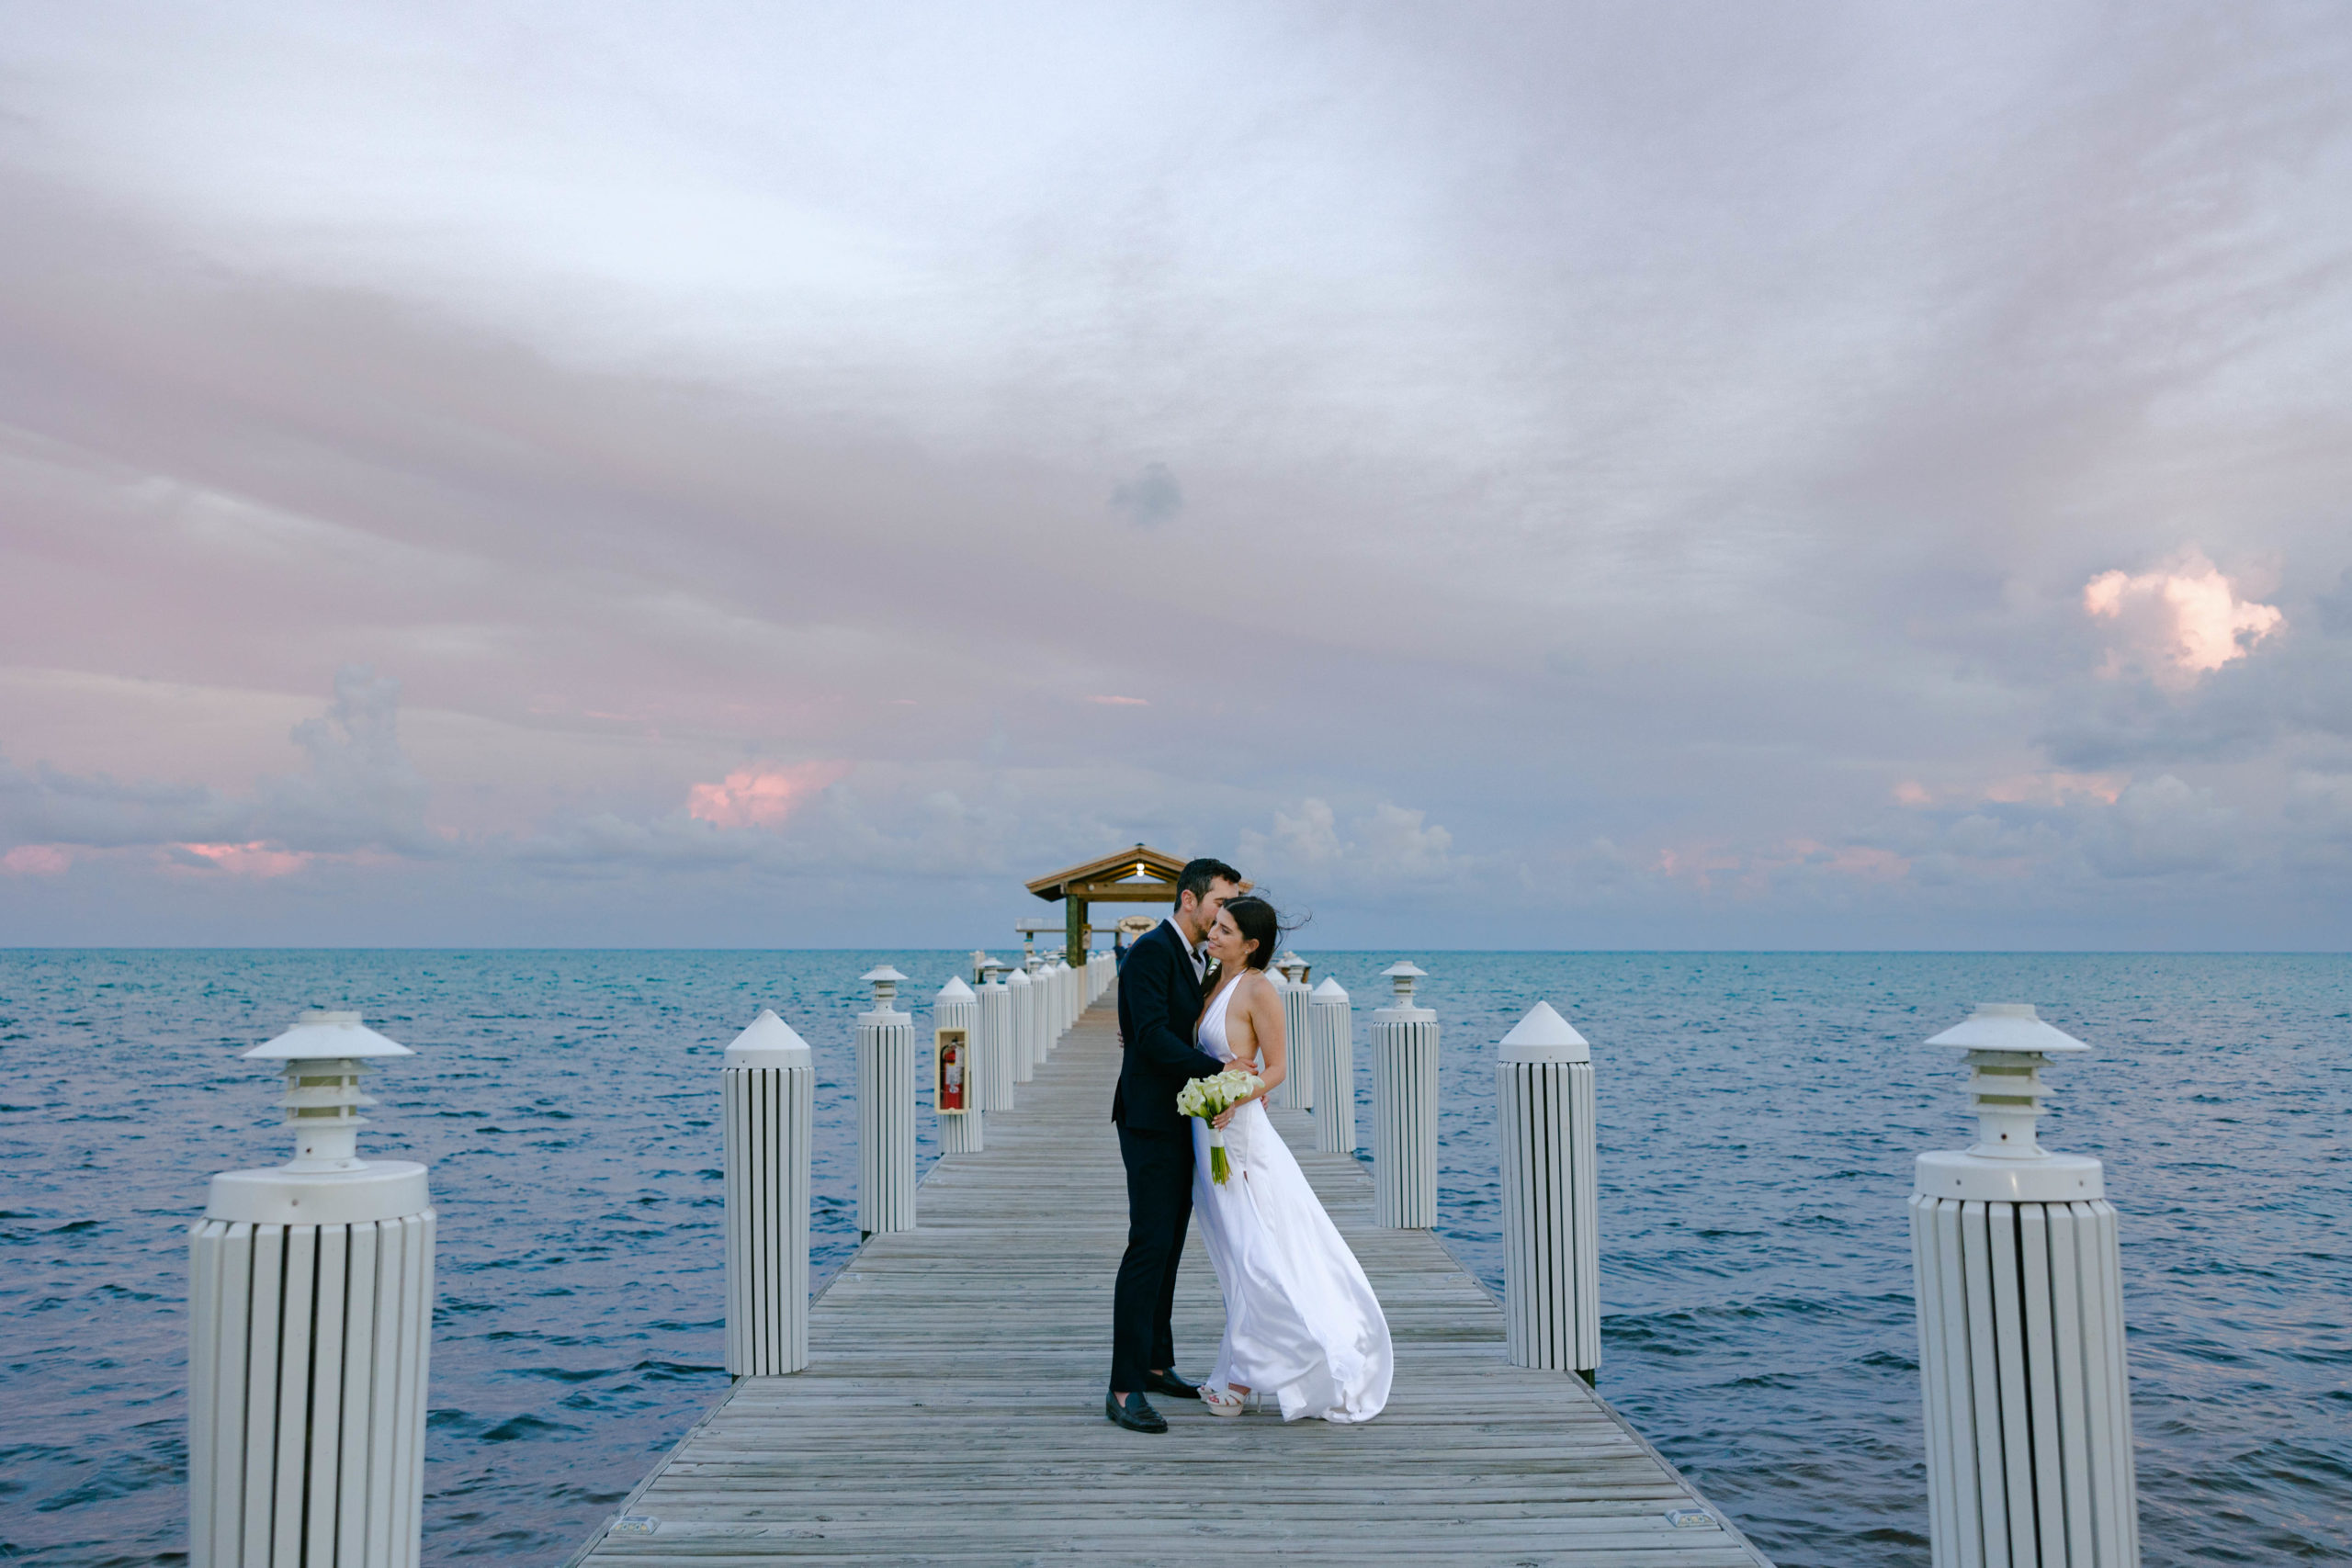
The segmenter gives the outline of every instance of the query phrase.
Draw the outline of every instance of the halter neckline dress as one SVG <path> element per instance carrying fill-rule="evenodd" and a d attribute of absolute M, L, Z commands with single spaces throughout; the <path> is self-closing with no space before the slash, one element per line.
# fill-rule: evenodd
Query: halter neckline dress
<path fill-rule="evenodd" d="M 1363 1271 L 1329 1217 L 1260 1100 L 1243 1106 L 1225 1133 L 1231 1178 L 1221 1186 L 1211 1179 L 1206 1122 L 1194 1118 L 1194 1210 L 1219 1280 L 1226 1309 L 1226 1329 L 1212 1382 L 1247 1387 L 1279 1407 L 1285 1421 L 1314 1416 L 1337 1424 L 1367 1421 L 1385 1404 L 1393 1374 L 1393 1346 L 1385 1315 Z M 1242 980 L 1238 977 L 1221 987 L 1200 1020 L 1196 1035 L 1202 1050 L 1230 1063 L 1226 1012 Z"/>

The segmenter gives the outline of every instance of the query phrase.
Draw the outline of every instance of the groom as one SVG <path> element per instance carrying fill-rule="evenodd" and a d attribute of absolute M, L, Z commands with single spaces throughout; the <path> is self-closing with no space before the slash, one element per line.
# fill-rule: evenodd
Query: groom
<path fill-rule="evenodd" d="M 1194 1046 L 1193 1032 L 1203 1009 L 1203 942 L 1222 906 L 1245 889 L 1238 872 L 1219 860 L 1194 859 L 1179 876 L 1175 909 L 1162 923 L 1133 943 L 1119 974 L 1117 1008 L 1125 1056 L 1112 1110 L 1125 1168 L 1130 1213 L 1129 1235 L 1115 1285 L 1113 1361 L 1105 1415 L 1130 1431 L 1163 1433 L 1168 1422 L 1147 1402 L 1146 1393 L 1198 1399 L 1198 1389 L 1174 1374 L 1171 1316 L 1176 1277 L 1191 1213 L 1194 1152 L 1189 1120 L 1176 1110 L 1176 1097 L 1187 1080 L 1221 1072 L 1225 1065 Z"/>

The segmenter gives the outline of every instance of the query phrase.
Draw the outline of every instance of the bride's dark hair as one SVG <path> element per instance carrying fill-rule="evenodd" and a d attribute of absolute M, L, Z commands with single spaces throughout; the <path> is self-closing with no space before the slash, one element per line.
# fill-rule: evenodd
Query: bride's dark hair
<path fill-rule="evenodd" d="M 1256 943 L 1244 961 L 1248 968 L 1265 970 L 1273 957 L 1282 929 L 1275 908 L 1265 899 L 1251 894 L 1230 899 L 1223 907 L 1224 912 L 1231 917 L 1239 934 L 1245 941 Z"/>

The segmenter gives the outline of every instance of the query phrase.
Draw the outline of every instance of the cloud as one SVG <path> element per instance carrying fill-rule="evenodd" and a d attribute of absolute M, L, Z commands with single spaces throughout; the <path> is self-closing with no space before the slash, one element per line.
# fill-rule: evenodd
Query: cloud
<path fill-rule="evenodd" d="M 1262 883 L 1287 876 L 1286 892 L 1310 881 L 1369 890 L 1430 884 L 1453 877 L 1466 868 L 1453 852 L 1453 835 L 1445 827 L 1426 823 L 1426 812 L 1382 802 L 1341 829 L 1332 806 L 1319 797 L 1306 797 L 1293 809 L 1276 809 L 1271 833 L 1246 829 L 1238 840 L 1243 872 Z"/>
<path fill-rule="evenodd" d="M 1301 802 L 1295 812 L 1276 811 L 1273 815 L 1273 830 L 1270 839 L 1246 833 L 1243 838 L 1243 853 L 1253 859 L 1262 855 L 1302 867 L 1326 866 L 1340 860 L 1348 852 L 1340 841 L 1332 807 L 1322 799 L 1310 797 Z"/>
<path fill-rule="evenodd" d="M 2084 849 L 2092 864 L 2107 876 L 2135 878 L 2214 869 L 2227 863 L 2238 843 L 2238 812 L 2218 803 L 2213 789 L 2194 787 L 2170 773 L 2128 787 L 2084 836 Z"/>
<path fill-rule="evenodd" d="M 2195 683 L 2199 677 L 2246 656 L 2286 624 L 2283 613 L 2274 605 L 2251 601 L 2199 549 L 2191 546 L 2154 570 L 2135 575 L 2113 569 L 2092 578 L 2082 590 L 2083 609 L 2094 619 L 2113 623 L 2120 640 L 2111 646 L 2100 673 L 2111 679 L 2133 669 L 2147 671 L 2159 685 L 2181 690 Z"/>
<path fill-rule="evenodd" d="M 1139 525 L 1153 526 L 1175 517 L 1184 505 L 1182 491 L 1173 473 L 1162 462 L 1147 463 L 1134 479 L 1121 482 L 1113 491 L 1108 503 Z"/>
<path fill-rule="evenodd" d="M 288 875 L 319 856 L 348 857 L 364 852 L 428 858 L 447 852 L 449 846 L 424 820 L 429 790 L 401 748 L 398 734 L 399 683 L 361 666 L 345 666 L 334 676 L 334 695 L 322 716 L 297 723 L 288 737 L 308 757 L 306 772 L 262 777 L 249 794 L 238 795 L 192 784 L 116 780 L 105 774 L 76 775 L 40 762 L 28 772 L 0 762 L 0 841 L 11 843 L 9 868 L 55 874 L 80 852 L 146 849 L 166 851 L 166 863 L 266 877 Z"/>
<path fill-rule="evenodd" d="M 10 848 L 0 859 L 0 869 L 13 874 L 32 875 L 59 875 L 69 870 L 72 863 L 72 851 L 68 846 L 57 844 L 25 844 Z"/>
<path fill-rule="evenodd" d="M 174 863 L 220 869 L 234 874 L 263 878 L 287 875 L 305 868 L 315 857 L 311 853 L 276 849 L 261 840 L 240 844 L 176 843 L 171 846 Z"/>
<path fill-rule="evenodd" d="M 2352 24 L 2328 6 L 2229 14 L 2165 3 L 2007 14 L 1724 11 L 1722 26 L 1662 32 L 1633 7 L 1464 12 L 1178 6 L 947 17 L 902 39 L 876 14 L 710 7 L 684 22 L 563 27 L 495 9 L 458 30 L 403 14 L 52 7 L 0 38 L 0 737 L 4 931 L 174 933 L 216 933 L 222 906 L 291 911 L 346 877 L 355 911 L 413 897 L 427 937 L 846 941 L 852 903 L 877 939 L 970 942 L 1022 907 L 1021 877 L 1141 839 L 1183 852 L 1247 842 L 1329 941 L 2000 943 L 2032 911 L 2040 942 L 2352 940 L 2345 869 L 2296 870 L 2300 906 L 2260 886 L 2309 840 L 2348 756 L 2352 280 L 2343 265 Z M 403 679 L 349 682 L 286 753 L 315 675 L 352 661 Z M 824 787 L 791 773 L 814 757 L 855 764 Z"/>
<path fill-rule="evenodd" d="M 788 765 L 762 764 L 732 772 L 718 784 L 696 784 L 689 790 L 686 813 L 690 818 L 719 828 L 774 827 L 781 825 L 803 801 L 845 776 L 851 769 L 847 761 L 833 761 Z"/>

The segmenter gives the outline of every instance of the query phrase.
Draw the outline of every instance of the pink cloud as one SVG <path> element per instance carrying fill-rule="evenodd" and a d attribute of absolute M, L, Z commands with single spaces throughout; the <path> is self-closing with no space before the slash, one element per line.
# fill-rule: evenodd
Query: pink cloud
<path fill-rule="evenodd" d="M 780 825 L 802 801 L 846 775 L 852 765 L 845 761 L 831 761 L 780 766 L 761 764 L 731 773 L 719 782 L 693 784 L 688 794 L 687 809 L 689 817 L 722 828 Z"/>
<path fill-rule="evenodd" d="M 70 868 L 73 857 L 67 846 L 52 844 L 28 844 L 14 847 L 0 858 L 0 869 L 13 874 L 41 875 L 59 875 Z"/>
<path fill-rule="evenodd" d="M 2015 775 L 1985 785 L 1980 795 L 1984 801 L 2004 804 L 2033 803 L 2057 805 L 2071 796 L 2086 795 L 2112 806 L 2131 781 L 2127 774 L 2052 772 Z"/>
<path fill-rule="evenodd" d="M 2159 684 L 2177 688 L 2193 684 L 2199 676 L 2245 656 L 2286 621 L 2278 608 L 2243 598 L 2236 584 L 2193 546 L 2154 571 L 2134 575 L 2114 569 L 2092 578 L 2083 589 L 2083 610 L 2094 619 L 2115 622 L 2126 646 L 2111 649 L 2098 673 L 2112 679 L 2132 666 L 2145 667 Z"/>
<path fill-rule="evenodd" d="M 172 847 L 189 852 L 232 873 L 263 878 L 281 876 L 302 869 L 313 858 L 310 853 L 273 849 L 262 840 L 241 843 L 215 843 L 180 842 Z"/>

